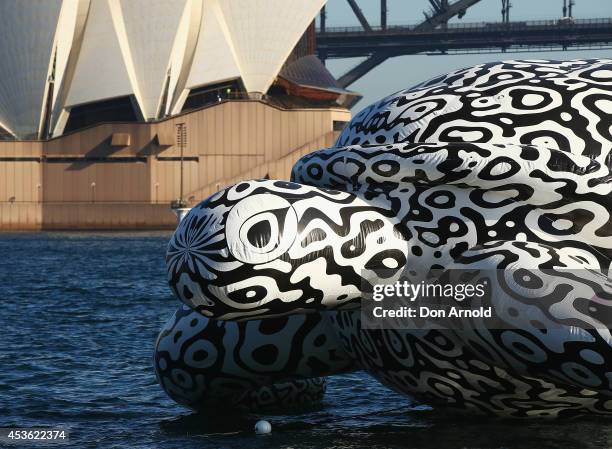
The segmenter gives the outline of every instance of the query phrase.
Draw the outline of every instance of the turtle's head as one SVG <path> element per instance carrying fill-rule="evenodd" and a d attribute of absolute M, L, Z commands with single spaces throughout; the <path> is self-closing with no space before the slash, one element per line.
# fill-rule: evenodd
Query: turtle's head
<path fill-rule="evenodd" d="M 166 259 L 170 285 L 180 300 L 206 315 L 218 319 L 242 319 L 357 306 L 360 298 L 364 272 L 380 269 L 401 269 L 405 264 L 406 258 L 398 243 L 388 211 L 371 205 L 349 193 L 311 187 L 289 182 L 264 180 L 243 182 L 219 192 L 192 209 L 180 224 L 169 244 Z"/>

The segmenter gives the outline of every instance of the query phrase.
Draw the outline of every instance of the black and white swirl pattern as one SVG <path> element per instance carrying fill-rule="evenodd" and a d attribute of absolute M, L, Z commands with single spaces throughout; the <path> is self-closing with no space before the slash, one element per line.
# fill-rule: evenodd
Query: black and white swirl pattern
<path fill-rule="evenodd" d="M 491 415 L 510 417 L 552 417 L 584 414 L 611 415 L 612 339 L 612 283 L 609 277 L 612 257 L 612 59 L 562 61 L 520 60 L 483 64 L 449 73 L 383 99 L 360 112 L 344 130 L 333 148 L 313 152 L 295 163 L 290 181 L 246 181 L 221 191 L 194 208 L 182 222 L 167 247 L 168 283 L 185 306 L 161 333 L 156 350 L 156 369 L 163 388 L 177 401 L 198 408 L 222 402 L 228 404 L 281 403 L 284 395 L 295 400 L 320 397 L 322 381 L 304 381 L 352 369 L 363 369 L 389 387 L 431 403 Z M 496 271 L 492 279 L 493 305 L 503 326 L 490 330 L 475 318 L 449 322 L 444 329 L 363 329 L 360 320 L 360 300 L 381 280 L 391 281 L 407 274 L 413 279 L 423 279 L 432 270 L 456 269 Z"/>

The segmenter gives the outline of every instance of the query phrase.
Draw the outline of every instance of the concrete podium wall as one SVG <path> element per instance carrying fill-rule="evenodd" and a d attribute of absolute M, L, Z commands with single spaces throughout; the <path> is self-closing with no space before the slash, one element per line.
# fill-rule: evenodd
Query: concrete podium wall
<path fill-rule="evenodd" d="M 222 102 L 208 107 L 155 122 L 102 124 L 46 141 L 0 141 L 0 230 L 59 229 L 146 229 L 173 228 L 176 222 L 169 203 L 179 197 L 180 175 L 180 149 L 176 142 L 176 124 L 183 123 L 187 130 L 187 143 L 184 149 L 184 197 L 192 205 L 218 190 L 242 179 L 261 177 L 288 179 L 291 166 L 299 157 L 311 151 L 332 145 L 338 134 L 339 125 L 350 120 L 350 112 L 342 109 L 280 109 L 262 101 L 243 100 Z M 113 135 L 128 134 L 129 145 L 111 146 Z"/>

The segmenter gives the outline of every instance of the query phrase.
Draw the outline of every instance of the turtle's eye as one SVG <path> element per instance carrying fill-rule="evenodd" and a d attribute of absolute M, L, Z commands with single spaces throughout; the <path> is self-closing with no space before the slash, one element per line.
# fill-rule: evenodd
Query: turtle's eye
<path fill-rule="evenodd" d="M 271 246 L 276 246 L 278 243 L 278 223 L 273 215 L 269 212 L 255 215 L 246 221 L 241 228 L 241 239 L 244 240 L 246 234 L 246 239 L 250 245 L 258 248 L 267 250 L 271 249 Z"/>
<path fill-rule="evenodd" d="M 229 212 L 225 228 L 227 245 L 231 254 L 240 261 L 252 264 L 258 264 L 268 262 L 277 258 L 287 251 L 295 239 L 297 231 L 297 215 L 289 202 L 283 198 L 270 194 L 259 194 L 245 198 L 234 206 Z"/>

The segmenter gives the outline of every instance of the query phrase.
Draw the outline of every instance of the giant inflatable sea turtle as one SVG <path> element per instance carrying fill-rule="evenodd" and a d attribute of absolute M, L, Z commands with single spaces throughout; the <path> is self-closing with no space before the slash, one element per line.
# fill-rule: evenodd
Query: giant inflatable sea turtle
<path fill-rule="evenodd" d="M 248 180 L 220 191 L 193 208 L 179 226 L 169 244 L 166 258 L 170 287 L 183 304 L 161 332 L 156 346 L 155 367 L 161 386 L 176 401 L 196 409 L 224 406 L 250 408 L 315 401 L 323 397 L 325 376 L 361 369 L 392 389 L 438 407 L 451 407 L 468 412 L 507 417 L 552 417 L 583 414 L 612 415 L 612 351 L 611 318 L 612 283 L 609 277 L 612 252 L 611 194 L 612 114 L 612 60 L 515 60 L 473 66 L 444 75 L 392 95 L 362 110 L 346 127 L 332 148 L 308 154 L 294 165 L 290 181 Z M 433 270 L 491 270 L 490 302 L 501 325 L 492 330 L 473 317 L 412 327 L 370 328 L 363 325 L 363 301 L 368 301 L 373 283 L 409 274 L 413 279 L 426 279 Z"/>

